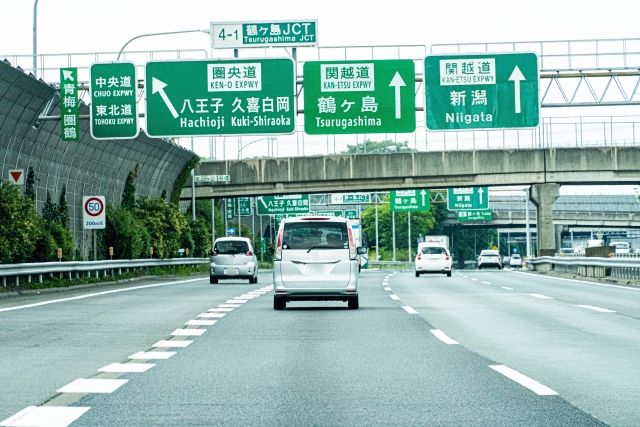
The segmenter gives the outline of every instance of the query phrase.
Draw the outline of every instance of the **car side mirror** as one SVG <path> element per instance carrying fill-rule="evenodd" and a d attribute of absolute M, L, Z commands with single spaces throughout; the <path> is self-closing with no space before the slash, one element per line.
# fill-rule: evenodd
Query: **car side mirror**
<path fill-rule="evenodd" d="M 362 255 L 367 254 L 367 248 L 365 247 L 358 247 L 357 249 L 357 253 L 358 255 Z"/>

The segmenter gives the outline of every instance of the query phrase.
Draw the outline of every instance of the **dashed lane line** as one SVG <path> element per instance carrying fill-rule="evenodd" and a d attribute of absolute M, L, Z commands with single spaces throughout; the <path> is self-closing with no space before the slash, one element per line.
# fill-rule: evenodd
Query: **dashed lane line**
<path fill-rule="evenodd" d="M 153 351 L 145 352 L 141 351 L 129 356 L 128 358 L 134 360 L 165 360 L 177 354 L 177 352 L 169 352 Z"/>
<path fill-rule="evenodd" d="M 558 393 L 553 390 L 530 378 L 504 365 L 490 365 L 489 367 L 521 385 L 531 390 L 535 393 L 539 395 L 557 395 Z"/>
<path fill-rule="evenodd" d="M 412 314 L 418 314 L 418 312 L 411 307 L 409 306 L 402 306 L 402 307 L 407 313 Z"/>
<path fill-rule="evenodd" d="M 437 338 L 443 342 L 447 344 L 452 345 L 458 344 L 458 342 L 454 340 L 449 337 L 443 332 L 440 330 L 431 330 L 430 332 Z"/>
<path fill-rule="evenodd" d="M 194 342 L 190 340 L 161 340 L 151 346 L 154 348 L 170 348 L 174 347 L 179 348 L 184 348 Z"/>
<path fill-rule="evenodd" d="M 46 427 L 67 427 L 79 418 L 91 408 L 89 407 L 78 407 L 34 406 L 29 406 L 12 416 L 0 422 L 0 426 L 7 427 L 31 426 Z"/>
<path fill-rule="evenodd" d="M 507 287 L 501 287 L 502 289 L 509 290 L 513 290 L 513 288 Z"/>
<path fill-rule="evenodd" d="M 123 363 L 125 364 L 117 363 L 113 363 L 97 370 L 100 372 L 119 373 L 140 373 L 145 372 L 155 366 L 155 364 L 147 363 Z"/>
<path fill-rule="evenodd" d="M 535 293 L 533 294 L 526 294 L 528 295 L 536 298 L 543 299 L 554 299 L 551 297 L 540 294 L 535 294 Z"/>
<path fill-rule="evenodd" d="M 391 299 L 396 300 L 400 300 L 400 298 L 396 295 L 389 295 Z"/>
<path fill-rule="evenodd" d="M 574 306 L 584 308 L 599 312 L 608 313 L 616 313 L 616 311 L 598 307 L 589 305 L 576 305 Z"/>
<path fill-rule="evenodd" d="M 86 393 L 107 394 L 112 393 L 124 384 L 128 382 L 128 379 L 86 379 L 80 378 L 57 390 L 60 393 Z"/>
<path fill-rule="evenodd" d="M 492 284 L 489 282 L 483 281 L 480 283 L 490 285 Z"/>

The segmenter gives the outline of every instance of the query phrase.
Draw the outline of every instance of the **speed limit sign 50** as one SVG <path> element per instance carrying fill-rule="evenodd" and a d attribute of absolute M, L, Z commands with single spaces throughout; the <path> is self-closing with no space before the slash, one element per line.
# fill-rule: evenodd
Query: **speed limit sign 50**
<path fill-rule="evenodd" d="M 105 203 L 105 196 L 85 196 L 83 199 L 83 219 L 84 229 L 104 229 L 106 224 Z"/>

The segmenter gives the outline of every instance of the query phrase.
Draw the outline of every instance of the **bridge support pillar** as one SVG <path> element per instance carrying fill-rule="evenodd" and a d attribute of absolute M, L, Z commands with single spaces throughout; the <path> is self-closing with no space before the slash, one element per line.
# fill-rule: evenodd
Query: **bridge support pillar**
<path fill-rule="evenodd" d="M 536 226 L 537 240 L 538 256 L 554 256 L 556 252 L 556 232 L 553 221 L 552 206 L 559 196 L 560 185 L 553 183 L 547 183 L 545 184 L 535 184 L 531 186 L 530 199 L 537 209 L 537 228 Z"/>

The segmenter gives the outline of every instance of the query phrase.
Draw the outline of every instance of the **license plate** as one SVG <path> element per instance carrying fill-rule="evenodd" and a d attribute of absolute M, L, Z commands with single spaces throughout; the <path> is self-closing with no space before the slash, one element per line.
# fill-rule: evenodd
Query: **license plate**
<path fill-rule="evenodd" d="M 237 275 L 239 272 L 240 271 L 236 268 L 225 268 L 224 270 L 224 274 L 227 275 Z"/>

